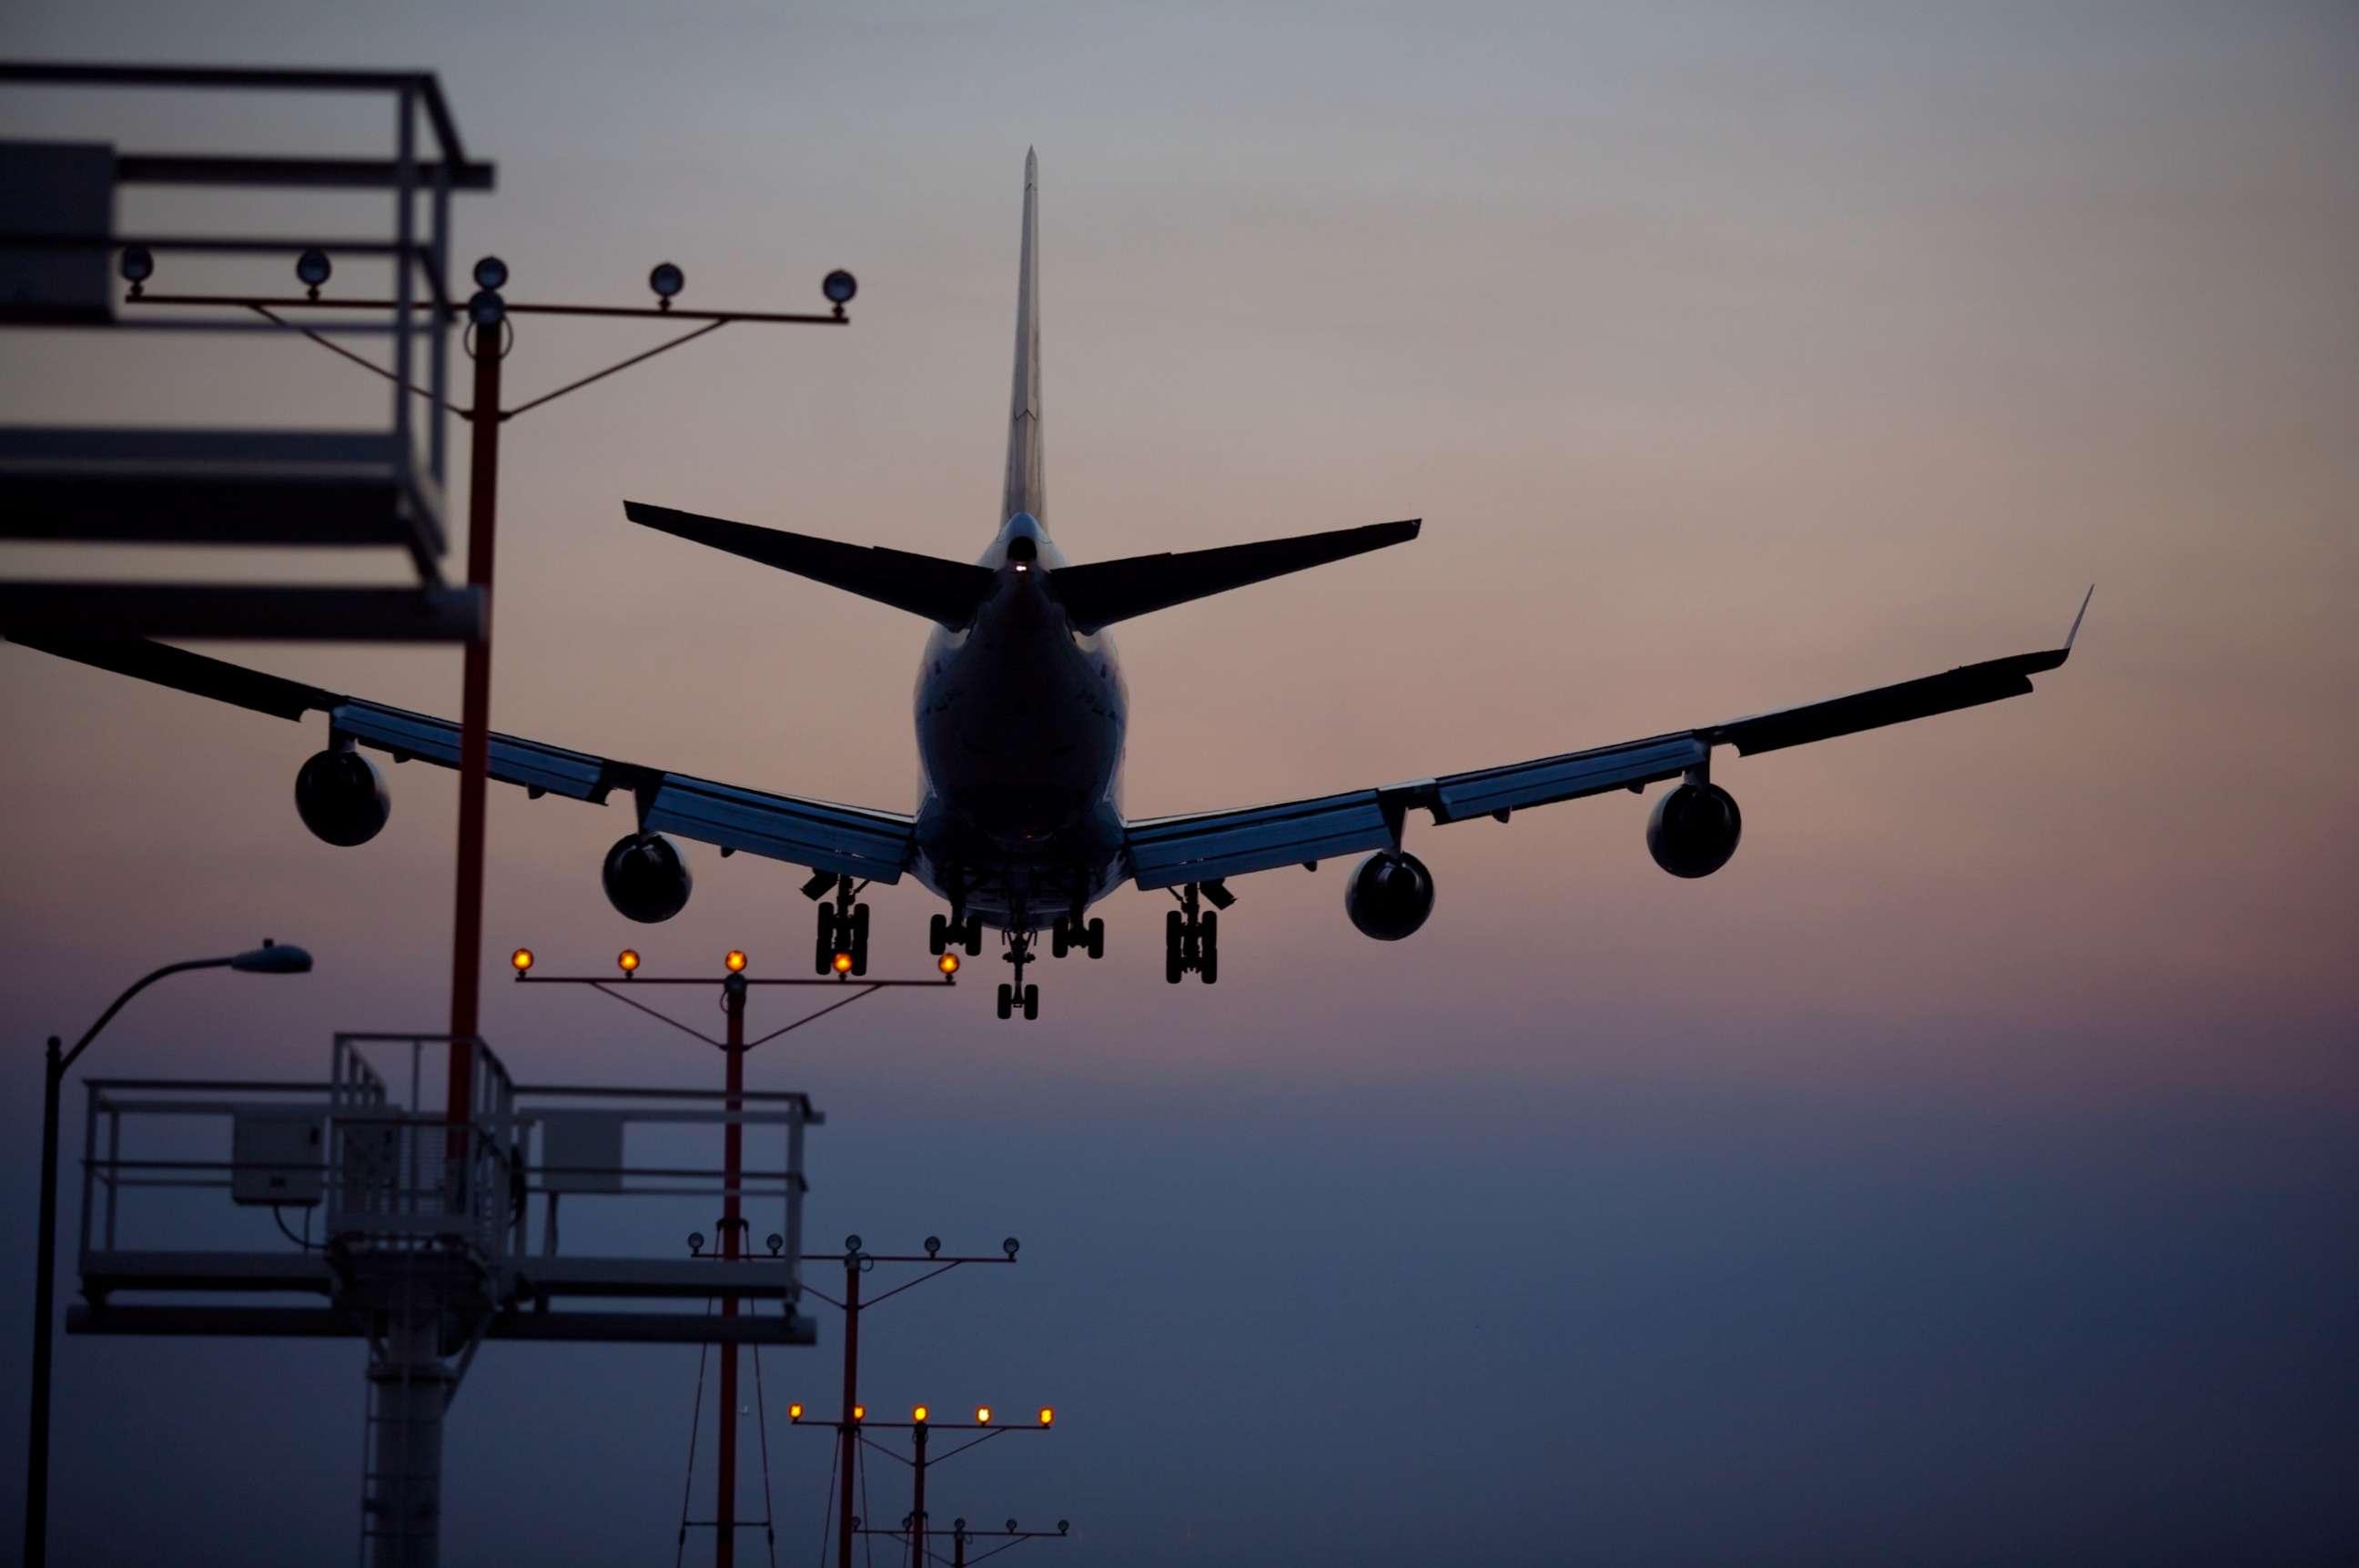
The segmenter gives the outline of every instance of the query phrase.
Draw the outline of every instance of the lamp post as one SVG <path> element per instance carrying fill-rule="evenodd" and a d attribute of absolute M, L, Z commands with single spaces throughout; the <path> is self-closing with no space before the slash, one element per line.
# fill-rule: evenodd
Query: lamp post
<path fill-rule="evenodd" d="M 232 956 L 185 961 L 159 967 L 124 990 L 70 1050 L 61 1051 L 61 1038 L 52 1034 L 47 1040 L 33 1350 L 23 1562 L 30 1568 L 45 1564 L 49 1432 L 57 1211 L 57 1149 L 61 1086 L 65 1073 L 131 998 L 159 979 L 186 971 L 220 967 L 256 974 L 298 974 L 310 971 L 313 960 L 303 948 L 265 940 L 261 946 Z"/>

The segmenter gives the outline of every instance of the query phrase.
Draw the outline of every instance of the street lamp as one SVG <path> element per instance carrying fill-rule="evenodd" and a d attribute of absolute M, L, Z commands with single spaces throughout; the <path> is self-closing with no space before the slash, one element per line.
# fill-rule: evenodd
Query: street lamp
<path fill-rule="evenodd" d="M 265 940 L 261 946 L 231 956 L 186 961 L 159 967 L 124 990 L 70 1050 L 61 1051 L 60 1037 L 51 1035 L 47 1042 L 30 1420 L 27 1473 L 24 1563 L 36 1568 L 46 1562 L 46 1517 L 57 1195 L 57 1150 L 60 1093 L 65 1073 L 131 998 L 158 980 L 185 971 L 223 967 L 245 973 L 279 975 L 309 973 L 312 958 L 302 947 Z"/>

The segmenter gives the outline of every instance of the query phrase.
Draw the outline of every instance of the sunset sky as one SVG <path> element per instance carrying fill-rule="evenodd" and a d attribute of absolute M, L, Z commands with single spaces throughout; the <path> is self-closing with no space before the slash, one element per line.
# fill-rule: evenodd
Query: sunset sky
<path fill-rule="evenodd" d="M 1396 946 L 1350 928 L 1341 863 L 1239 880 L 1217 988 L 1160 979 L 1161 894 L 1110 899 L 1106 960 L 1043 964 L 1038 1024 L 996 1023 L 986 962 L 951 996 L 886 996 L 755 1055 L 753 1082 L 814 1095 L 812 1236 L 1027 1246 L 1019 1268 L 930 1285 L 871 1326 L 873 1403 L 1056 1403 L 1060 1432 L 945 1470 L 936 1514 L 1076 1521 L 1060 1562 L 2343 1561 L 2359 1553 L 2359 1152 L 2358 815 L 2359 14 L 2346 5 L 1166 6 L 167 5 L 31 0 L 0 17 L 10 58 L 430 67 L 498 192 L 458 199 L 459 257 L 504 256 L 513 299 L 639 304 L 652 263 L 679 263 L 693 306 L 814 310 L 829 267 L 861 278 L 849 330 L 734 327 L 507 427 L 493 721 L 537 739 L 759 788 L 907 810 L 919 621 L 626 523 L 625 498 L 963 560 L 996 526 L 1022 164 L 1039 150 L 1049 528 L 1082 561 L 1421 516 L 1418 542 L 1124 625 L 1133 816 L 1311 795 L 1657 734 L 2058 643 L 2087 583 L 2097 592 L 2073 659 L 2026 700 L 1714 768 L 1747 829 L 1727 870 L 1692 884 L 1657 870 L 1628 794 L 1408 835 L 1440 886 L 1431 924 Z M 42 1037 L 73 1034 L 147 967 L 276 935 L 318 955 L 303 980 L 190 975 L 133 1005 L 91 1058 L 100 1073 L 321 1074 L 333 1030 L 445 1027 L 455 779 L 391 768 L 392 823 L 357 851 L 302 833 L 290 786 L 323 735 L 1 646 L 9 968 L 0 1411 L 22 1409 Z M 60 1338 L 53 1560 L 311 1563 L 353 1547 L 364 1392 L 358 1346 Z M 679 1519 L 694 1351 L 493 1345 L 451 1412 L 444 1561 L 667 1561 Z M 632 928 L 599 895 L 597 865 L 628 812 L 494 792 L 486 943 L 598 969 L 631 942 L 656 970 L 797 972 L 810 941 L 798 869 L 693 847 L 695 898 L 669 926 Z M 0 420 L 270 425 L 383 419 L 382 384 L 299 341 L 0 334 Z M 129 150 L 382 152 L 376 103 L 7 91 L 0 135 L 113 139 Z M 492 975 L 484 1032 L 525 1079 L 704 1084 L 719 1060 L 587 994 L 516 991 Z M 456 651 L 224 644 L 208 651 L 413 709 L 457 713 Z M 826 1444 L 777 1430 L 784 1400 L 832 1388 L 834 1320 L 818 1349 L 766 1356 L 782 1553 L 814 1549 Z M 7 547 L 7 575 L 400 576 L 400 564 Z M 520 399 L 659 341 L 649 327 L 525 321 L 506 376 Z M 117 223 L 362 226 L 383 207 L 135 191 Z M 929 898 L 911 883 L 874 894 L 879 972 L 919 969 Z M 281 289 L 285 263 L 167 261 L 174 286 Z M 0 1419 L 0 1540 L 13 1541 L 22 1428 Z M 646 1251 L 709 1217 L 651 1217 Z"/>

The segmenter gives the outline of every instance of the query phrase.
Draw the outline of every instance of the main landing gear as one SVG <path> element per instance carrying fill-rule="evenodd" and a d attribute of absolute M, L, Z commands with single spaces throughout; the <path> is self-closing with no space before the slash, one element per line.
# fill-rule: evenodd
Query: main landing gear
<path fill-rule="evenodd" d="M 1085 920 L 1077 915 L 1057 918 L 1050 927 L 1051 955 L 1061 959 L 1073 951 L 1082 951 L 1093 960 L 1103 958 L 1104 949 L 1104 924 L 1102 918 L 1092 918 Z"/>
<path fill-rule="evenodd" d="M 1023 977 L 1026 965 L 1032 960 L 1032 933 L 1027 931 L 1011 931 L 1006 933 L 1008 951 L 1006 956 L 1014 970 L 1014 983 L 1001 983 L 997 988 L 996 1009 L 998 1018 L 1006 1021 L 1019 1007 L 1027 1021 L 1037 1019 L 1038 1013 L 1038 985 L 1026 984 Z"/>
<path fill-rule="evenodd" d="M 852 877 L 820 874 L 804 886 L 806 895 L 821 902 L 816 917 L 815 973 L 824 976 L 832 974 L 862 976 L 867 972 L 870 912 L 867 905 L 855 901 L 855 896 L 868 885 L 864 882 L 855 885 Z"/>
<path fill-rule="evenodd" d="M 1174 891 L 1180 907 L 1166 914 L 1166 982 L 1177 985 L 1188 972 L 1197 973 L 1206 985 L 1218 982 L 1218 910 L 1233 905 L 1234 898 L 1219 880 L 1187 885 Z"/>
<path fill-rule="evenodd" d="M 962 915 L 955 909 L 949 915 L 935 913 L 929 922 L 929 952 L 939 958 L 952 945 L 962 946 L 968 956 L 978 956 L 982 951 L 984 928 L 979 915 Z"/>

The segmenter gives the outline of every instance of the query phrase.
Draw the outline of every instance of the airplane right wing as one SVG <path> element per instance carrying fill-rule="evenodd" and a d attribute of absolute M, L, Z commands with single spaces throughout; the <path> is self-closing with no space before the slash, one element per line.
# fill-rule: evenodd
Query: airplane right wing
<path fill-rule="evenodd" d="M 1971 707 L 2032 691 L 2031 676 L 2061 667 L 2068 658 L 2090 600 L 2086 597 L 2061 648 L 1994 659 L 1866 691 L 1640 740 L 1373 789 L 1266 806 L 1141 820 L 1125 824 L 1130 876 L 1142 889 L 1170 887 L 1373 850 L 1399 850 L 1406 812 L 1425 810 L 1439 825 L 1490 815 L 1504 820 L 1514 811 L 1675 779 L 1707 763 L 1713 746 L 1729 744 L 1746 756 Z"/>
<path fill-rule="evenodd" d="M 495 733 L 489 738 L 488 776 L 524 788 L 532 797 L 552 794 L 603 805 L 617 788 L 633 798 L 643 832 L 666 833 L 881 884 L 897 882 L 913 854 L 914 819 L 906 814 L 757 791 Z M 460 764 L 461 731 L 457 723 L 318 688 L 168 645 L 142 639 L 84 641 L 13 634 L 7 639 L 66 659 L 291 721 L 315 711 L 327 713 L 332 736 L 390 754 L 397 762 L 416 759 L 455 769 Z"/>

